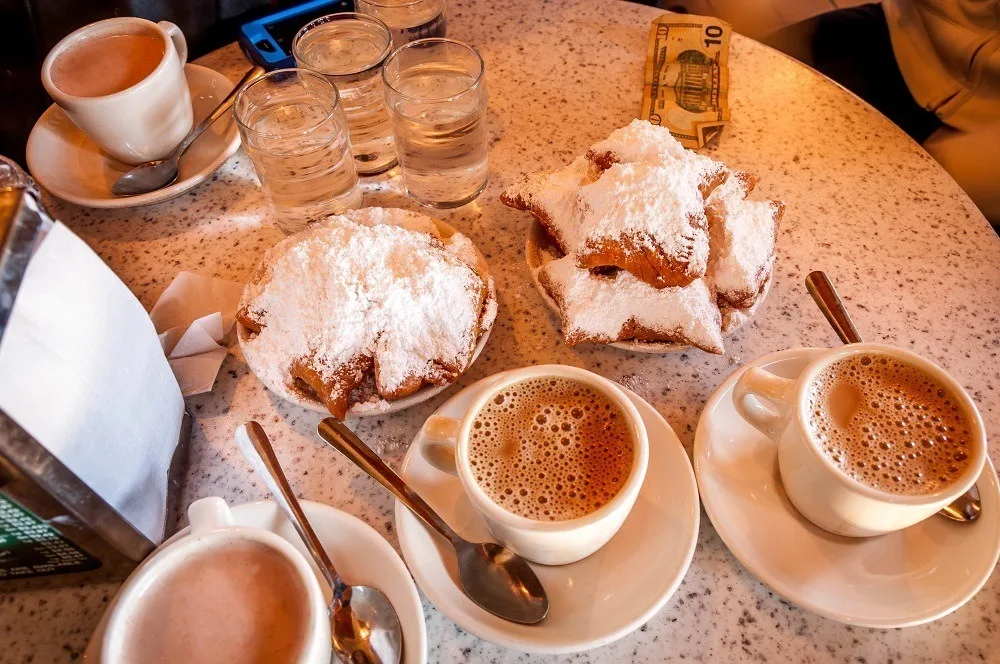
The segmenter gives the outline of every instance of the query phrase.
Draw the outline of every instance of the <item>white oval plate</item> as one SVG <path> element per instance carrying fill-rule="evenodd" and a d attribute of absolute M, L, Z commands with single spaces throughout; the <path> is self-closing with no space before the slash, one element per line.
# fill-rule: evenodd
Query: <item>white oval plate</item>
<path fill-rule="evenodd" d="M 239 133 L 231 114 L 217 121 L 195 141 L 180 161 L 178 178 L 173 184 L 156 191 L 132 197 L 117 197 L 111 191 L 111 186 L 132 167 L 105 154 L 73 123 L 59 107 L 53 104 L 42 115 L 36 123 L 27 141 L 26 158 L 31 175 L 45 190 L 62 199 L 83 206 L 98 208 L 128 208 L 162 202 L 181 195 L 204 181 L 237 151 L 240 145 Z M 192 102 L 195 124 L 207 117 L 233 88 L 233 84 L 225 75 L 199 65 L 189 63 L 184 67 Z"/>
<path fill-rule="evenodd" d="M 326 505 L 303 500 L 301 504 L 324 547 L 346 581 L 352 584 L 370 585 L 384 592 L 397 612 L 403 633 L 404 645 L 403 664 L 426 664 L 427 639 L 423 610 L 415 585 L 401 559 L 389 543 L 371 527 L 356 517 Z M 288 541 L 306 558 L 324 589 L 325 599 L 330 600 L 330 591 L 293 527 L 273 501 L 266 500 L 232 507 L 234 522 L 238 525 L 262 528 L 276 533 Z M 95 630 L 84 654 L 84 662 L 96 664 L 100 662 L 98 647 L 102 640 L 108 613 L 114 605 L 113 600 Z M 161 548 L 186 535 L 189 528 L 184 528 L 162 544 Z"/>
<path fill-rule="evenodd" d="M 596 553 L 579 562 L 562 566 L 533 565 L 550 599 L 549 615 L 538 625 L 519 625 L 499 619 L 475 605 L 460 589 L 454 553 L 449 544 L 432 533 L 397 501 L 395 511 L 397 532 L 405 560 L 418 585 L 437 608 L 468 632 L 498 645 L 530 653 L 571 653 L 606 645 L 637 629 L 665 605 L 681 582 L 691 562 L 699 528 L 699 503 L 694 476 L 688 457 L 672 429 L 653 407 L 623 387 L 641 414 L 649 435 L 650 452 L 647 475 L 635 506 L 616 537 Z M 418 433 L 402 464 L 401 474 L 411 488 L 423 497 L 461 536 L 477 541 L 492 539 L 487 527 L 464 495 L 459 479 L 433 468 L 420 453 L 422 433 Z M 460 418 L 477 394 L 504 374 L 500 373 L 473 384 L 449 400 L 435 414 Z"/>
<path fill-rule="evenodd" d="M 453 383 L 443 385 L 428 385 L 405 397 L 391 401 L 383 399 L 375 401 L 351 405 L 347 412 L 347 417 L 363 417 L 395 413 L 428 400 L 450 387 Z M 323 403 L 282 383 L 274 383 L 264 380 L 255 367 L 255 358 L 252 353 L 248 355 L 243 346 L 249 340 L 250 330 L 237 321 L 236 325 L 238 342 L 245 360 L 250 369 L 267 388 L 282 398 L 303 408 L 328 415 L 329 411 Z M 482 275 L 488 284 L 488 298 L 496 303 L 497 299 L 495 283 L 488 269 L 485 256 L 476 248 L 482 266 L 486 273 Z M 481 334 L 473 352 L 469 367 L 477 360 L 488 341 L 496 317 Z M 446 238 L 458 232 L 455 228 L 440 220 L 434 219 L 439 231 Z"/>
<path fill-rule="evenodd" d="M 984 585 L 1000 557 L 1000 489 L 989 459 L 978 481 L 984 515 L 973 524 L 963 524 L 935 516 L 904 530 L 872 538 L 848 538 L 831 534 L 811 524 L 794 509 L 783 490 L 778 472 L 775 445 L 735 413 L 731 390 L 746 366 L 729 377 L 710 398 L 698 423 L 694 452 L 694 463 L 704 507 L 715 529 L 734 555 L 748 570 L 785 599 L 805 609 L 834 620 L 860 626 L 882 628 L 906 627 L 935 620 L 961 607 Z M 750 363 L 787 378 L 798 376 L 810 360 L 827 349 L 804 348 L 772 354 Z"/>

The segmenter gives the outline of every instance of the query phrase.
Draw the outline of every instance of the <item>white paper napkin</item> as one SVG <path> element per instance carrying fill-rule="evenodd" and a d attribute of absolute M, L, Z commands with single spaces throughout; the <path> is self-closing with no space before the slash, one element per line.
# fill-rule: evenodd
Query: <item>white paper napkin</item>
<path fill-rule="evenodd" d="M 183 399 L 148 316 L 134 295 L 87 245 L 60 223 L 53 225 L 29 263 L 0 346 L 0 407 L 152 542 L 159 543 L 163 538 L 168 469 L 176 447 L 184 410 Z"/>
<path fill-rule="evenodd" d="M 227 350 L 219 343 L 234 325 L 236 312 L 244 285 L 239 283 L 200 275 L 189 272 L 180 272 L 163 293 L 150 312 L 150 317 L 159 335 L 162 347 L 184 396 L 211 391 Z"/>

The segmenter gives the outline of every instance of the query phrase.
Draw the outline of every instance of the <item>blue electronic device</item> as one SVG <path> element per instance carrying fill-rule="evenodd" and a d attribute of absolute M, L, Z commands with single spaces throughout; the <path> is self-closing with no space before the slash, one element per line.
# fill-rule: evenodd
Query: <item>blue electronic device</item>
<path fill-rule="evenodd" d="M 298 30 L 313 19 L 330 14 L 354 10 L 353 0 L 312 0 L 247 23 L 241 26 L 238 40 L 241 48 L 252 61 L 268 71 L 295 66 L 295 61 L 292 52 L 292 42 Z"/>

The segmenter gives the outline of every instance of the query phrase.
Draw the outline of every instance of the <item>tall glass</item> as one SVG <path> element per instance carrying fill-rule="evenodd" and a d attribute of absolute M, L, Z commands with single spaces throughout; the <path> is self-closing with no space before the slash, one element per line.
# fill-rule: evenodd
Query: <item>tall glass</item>
<path fill-rule="evenodd" d="M 292 48 L 298 66 L 323 74 L 337 89 L 349 123 L 351 144 L 357 170 L 360 175 L 373 175 L 387 170 L 397 163 L 391 125 L 386 106 L 380 69 L 392 50 L 390 30 L 377 18 L 356 13 L 340 13 L 321 17 L 305 25 L 295 36 Z"/>
<path fill-rule="evenodd" d="M 487 101 L 484 63 L 478 52 L 470 46 L 449 39 L 422 39 L 407 44 L 390 55 L 382 71 L 404 185 L 409 195 L 425 205 L 441 208 L 457 207 L 475 199 L 485 187 L 488 177 L 486 113 Z"/>
<path fill-rule="evenodd" d="M 271 205 L 278 225 L 287 232 L 296 232 L 310 223 L 361 205 L 362 199 L 350 144 L 347 119 L 340 104 L 336 88 L 321 75 L 303 69 L 284 69 L 271 72 L 244 88 L 236 97 L 234 111 L 244 147 L 252 161 L 264 192 Z"/>
<path fill-rule="evenodd" d="M 391 31 L 393 43 L 397 48 L 411 41 L 425 38 L 446 37 L 445 0 L 356 0 L 355 5 L 358 12 L 376 17 L 388 26 Z"/>

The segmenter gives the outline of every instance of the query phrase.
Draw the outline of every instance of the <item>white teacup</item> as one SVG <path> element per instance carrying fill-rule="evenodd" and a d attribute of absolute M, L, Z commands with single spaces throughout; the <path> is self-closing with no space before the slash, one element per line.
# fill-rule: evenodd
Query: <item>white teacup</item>
<path fill-rule="evenodd" d="M 733 395 L 735 409 L 745 420 L 777 443 L 779 472 L 784 489 L 790 501 L 803 516 L 821 528 L 840 535 L 859 537 L 878 535 L 906 528 L 928 518 L 971 488 L 982 471 L 986 456 L 986 441 L 984 425 L 974 403 L 958 382 L 940 367 L 914 353 L 888 345 L 868 343 L 856 343 L 828 350 L 811 362 L 797 378 L 791 379 L 776 376 L 759 367 L 750 367 L 735 384 Z M 850 477 L 826 456 L 810 431 L 808 397 L 809 387 L 823 369 L 852 355 L 861 353 L 873 353 L 893 357 L 922 370 L 954 394 L 968 423 L 971 436 L 970 464 L 952 483 L 932 493 L 911 495 L 884 492 Z"/>
<path fill-rule="evenodd" d="M 462 419 L 456 420 L 435 415 L 425 424 L 422 451 L 426 459 L 436 467 L 458 476 L 469 501 L 485 521 L 497 540 L 527 560 L 548 565 L 560 565 L 575 562 L 594 553 L 611 539 L 621 527 L 637 499 L 645 477 L 648 461 L 648 443 L 647 434 L 639 412 L 626 395 L 612 382 L 586 370 L 562 365 L 542 365 L 505 372 L 472 402 Z M 508 511 L 492 500 L 476 481 L 469 462 L 470 433 L 478 413 L 486 403 L 510 385 L 529 379 L 547 377 L 571 379 L 588 385 L 619 407 L 625 415 L 633 444 L 633 460 L 629 475 L 616 495 L 606 504 L 582 517 L 560 521 L 544 521 L 534 520 Z"/>
<path fill-rule="evenodd" d="M 94 22 L 73 32 L 57 43 L 42 63 L 41 78 L 46 91 L 77 127 L 105 152 L 117 160 L 133 165 L 163 158 L 173 150 L 191 129 L 193 122 L 193 110 L 184 70 L 188 52 L 184 36 L 175 24 L 165 21 L 155 23 L 141 18 L 121 17 Z M 158 65 L 141 81 L 123 90 L 101 96 L 82 96 L 71 94 L 59 88 L 52 75 L 53 65 L 59 55 L 87 40 L 131 34 L 153 37 L 163 42 L 163 55 Z"/>
<path fill-rule="evenodd" d="M 134 635 L 144 602 L 150 601 L 151 590 L 164 578 L 208 551 L 248 541 L 265 545 L 270 552 L 277 554 L 305 591 L 297 610 L 301 610 L 305 616 L 304 638 L 292 654 L 298 653 L 295 664 L 330 664 L 331 636 L 327 608 L 320 584 L 306 560 L 292 545 L 276 534 L 259 528 L 234 525 L 230 510 L 222 498 L 211 497 L 198 500 L 190 506 L 188 513 L 191 526 L 188 534 L 154 554 L 141 565 L 122 588 L 109 615 L 101 647 L 100 661 L 109 664 L 129 663 L 149 659 L 133 649 L 129 655 L 128 636 Z M 225 639 L 227 618 L 234 619 L 232 615 L 217 615 L 205 626 L 219 630 L 219 639 Z M 157 627 L 165 630 L 168 616 L 159 615 Z M 183 612 L 186 606 L 170 605 L 171 610 Z"/>

